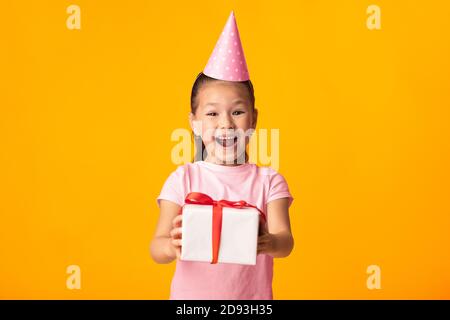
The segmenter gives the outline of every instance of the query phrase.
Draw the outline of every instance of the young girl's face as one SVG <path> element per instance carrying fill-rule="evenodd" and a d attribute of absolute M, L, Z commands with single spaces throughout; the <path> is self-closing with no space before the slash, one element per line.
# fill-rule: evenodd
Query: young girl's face
<path fill-rule="evenodd" d="M 190 120 L 191 126 L 196 135 L 200 135 L 208 153 L 206 161 L 224 165 L 233 165 L 245 163 L 245 150 L 250 138 L 251 132 L 256 126 L 257 114 L 257 110 L 252 106 L 248 90 L 243 84 L 226 81 L 215 81 L 203 85 L 200 89 L 197 98 L 198 105 L 195 114 L 190 113 Z M 234 160 L 238 160 L 236 164 Z"/>

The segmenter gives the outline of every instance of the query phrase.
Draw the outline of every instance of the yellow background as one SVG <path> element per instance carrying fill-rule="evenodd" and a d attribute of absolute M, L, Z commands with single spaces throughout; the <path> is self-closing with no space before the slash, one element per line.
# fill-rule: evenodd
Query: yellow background
<path fill-rule="evenodd" d="M 280 129 L 280 171 L 286 178 L 295 199 L 290 211 L 296 246 L 290 257 L 275 261 L 274 294 L 276 299 L 382 299 L 450 298 L 450 153 L 449 149 L 450 127 L 450 6 L 448 1 L 261 1 L 49 1 L 10 1 L 3 2 L 0 18 L 0 298 L 61 299 L 167 299 L 175 264 L 157 265 L 150 259 L 148 248 L 159 212 L 155 201 L 167 176 L 177 167 L 171 161 L 171 132 L 177 128 L 188 128 L 189 97 L 194 78 L 205 65 L 231 10 L 235 11 L 260 113 L 258 128 Z M 66 266 L 74 264 L 81 266 L 81 290 L 66 289 Z M 81 30 L 68 30 L 66 8 L 72 3 L 81 7 Z M 381 7 L 381 30 L 368 30 L 366 9 L 372 3 Z M 381 290 L 368 290 L 366 268 L 374 264 L 381 267 Z"/>

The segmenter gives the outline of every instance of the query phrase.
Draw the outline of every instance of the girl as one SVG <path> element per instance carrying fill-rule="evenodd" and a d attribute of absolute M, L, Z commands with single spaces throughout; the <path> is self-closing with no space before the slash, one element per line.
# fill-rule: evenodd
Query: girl
<path fill-rule="evenodd" d="M 293 247 L 293 238 L 291 232 L 288 209 L 293 200 L 284 177 L 271 168 L 258 166 L 249 162 L 245 148 L 249 141 L 248 135 L 241 134 L 254 130 L 257 122 L 257 112 L 253 88 L 248 73 L 233 12 L 204 71 L 198 75 L 192 88 L 190 122 L 196 140 L 201 140 L 202 147 L 198 149 L 197 161 L 180 166 L 168 177 L 157 200 L 160 210 L 160 216 L 154 237 L 151 244 L 151 254 L 156 263 L 169 263 L 177 258 L 175 274 L 172 281 L 170 299 L 272 299 L 273 257 L 288 257 Z M 217 200 L 224 199 L 234 201 L 243 200 L 256 206 L 266 214 L 267 223 L 260 226 L 257 249 L 257 265 L 247 265 L 184 261 L 180 260 L 182 215 L 177 214 L 183 205 L 185 197 L 189 192 L 202 192 Z"/>

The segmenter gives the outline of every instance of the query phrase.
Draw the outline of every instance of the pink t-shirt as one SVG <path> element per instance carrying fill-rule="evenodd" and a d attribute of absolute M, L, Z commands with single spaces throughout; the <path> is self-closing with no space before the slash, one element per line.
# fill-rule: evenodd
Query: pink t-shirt
<path fill-rule="evenodd" d="M 267 215 L 267 203 L 273 200 L 281 198 L 289 198 L 289 207 L 293 200 L 286 181 L 284 177 L 269 167 L 259 167 L 253 163 L 247 163 L 236 166 L 225 166 L 203 161 L 198 161 L 180 166 L 168 177 L 157 200 L 158 204 L 160 199 L 168 200 L 182 206 L 186 195 L 191 192 L 200 192 L 208 195 L 215 200 L 225 199 L 232 201 L 243 200 L 257 207 Z M 223 263 L 213 264 L 205 262 L 177 261 L 175 274 L 172 280 L 170 299 L 175 300 L 240 299 L 272 299 L 273 258 L 265 254 L 258 254 L 256 266 Z"/>

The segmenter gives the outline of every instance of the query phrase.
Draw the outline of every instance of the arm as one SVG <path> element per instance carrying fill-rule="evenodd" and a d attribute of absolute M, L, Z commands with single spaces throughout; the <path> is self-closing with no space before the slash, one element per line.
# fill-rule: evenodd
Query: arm
<path fill-rule="evenodd" d="M 152 258 L 155 262 L 164 264 L 169 263 L 179 257 L 181 244 L 181 215 L 178 215 L 180 207 L 179 205 L 167 200 L 160 200 L 160 215 L 155 234 L 151 242 L 150 250 Z"/>
<path fill-rule="evenodd" d="M 267 212 L 268 222 L 268 226 L 260 224 L 260 234 L 258 238 L 258 254 L 263 253 L 268 254 L 275 258 L 286 257 L 290 254 L 294 245 L 293 235 L 292 237 L 291 231 L 288 206 L 289 200 L 288 198 L 280 198 L 282 199 L 277 199 L 268 203 Z"/>

